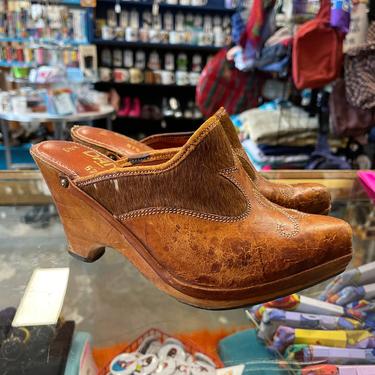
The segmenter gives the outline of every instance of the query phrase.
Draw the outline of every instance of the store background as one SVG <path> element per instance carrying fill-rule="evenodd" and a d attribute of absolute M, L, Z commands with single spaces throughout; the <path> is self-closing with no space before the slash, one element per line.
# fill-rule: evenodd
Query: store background
<path fill-rule="evenodd" d="M 183 1 L 159 5 L 159 16 L 152 17 L 153 4 L 149 1 L 97 0 L 96 8 L 82 8 L 79 0 L 46 1 L 0 0 L 0 63 L 2 71 L 0 101 L 2 124 L 0 156 L 0 170 L 7 167 L 6 150 L 11 150 L 11 169 L 23 168 L 32 161 L 28 152 L 30 145 L 47 139 L 68 137 L 69 127 L 78 121 L 74 112 L 81 111 L 84 122 L 101 127 L 112 126 L 113 130 L 138 139 L 147 135 L 164 132 L 189 131 L 196 130 L 206 117 L 196 105 L 196 88 L 200 75 L 210 58 L 217 54 L 241 28 L 239 15 L 237 5 L 227 2 L 210 0 L 206 3 Z M 63 231 L 37 172 L 8 172 L 1 173 L 0 262 L 1 307 L 17 306 L 33 269 L 37 267 L 70 267 L 72 274 L 62 314 L 65 319 L 76 321 L 76 331 L 87 331 L 92 335 L 94 345 L 99 347 L 116 346 L 108 351 L 95 350 L 98 365 L 103 365 L 131 341 L 150 328 L 156 327 L 175 335 L 183 333 L 204 349 L 214 350 L 219 339 L 234 331 L 250 327 L 243 310 L 209 312 L 182 305 L 158 291 L 115 252 L 109 250 L 104 258 L 89 267 L 67 256 Z M 261 77 L 262 85 L 249 82 L 253 109 L 231 112 L 243 144 L 251 159 L 259 169 L 276 170 L 268 175 L 274 179 L 292 181 L 308 180 L 325 181 L 334 195 L 333 213 L 350 221 L 356 231 L 354 267 L 374 260 L 374 208 L 352 172 L 324 172 L 333 169 L 372 169 L 374 161 L 372 117 L 369 124 L 357 120 L 351 128 L 345 120 L 340 134 L 331 122 L 337 113 L 331 111 L 329 94 L 343 82 L 332 82 L 323 88 L 298 90 L 293 85 L 291 49 L 287 48 L 273 61 L 265 58 L 266 66 L 276 64 L 272 72 L 258 64 L 255 70 L 244 74 L 257 82 L 256 77 Z M 357 43 L 365 41 L 366 2 L 359 2 L 353 6 L 351 27 L 359 39 L 349 34 L 347 42 Z M 293 24 L 298 24 L 313 16 L 319 8 L 319 2 L 313 1 L 289 2 L 301 5 L 303 16 L 291 18 Z M 31 4 L 39 3 L 46 7 L 63 6 L 50 17 L 37 9 L 34 15 L 20 9 L 29 9 Z M 281 6 L 276 3 L 278 28 L 286 23 Z M 296 172 L 309 166 L 324 170 L 311 175 Z M 259 363 L 253 358 L 248 360 L 254 371 L 259 373 Z M 316 297 L 324 286 L 320 285 L 306 293 Z M 243 1 L 245 9 L 242 17 L 245 23 L 251 6 Z M 369 116 L 354 109 L 355 116 L 368 121 Z M 213 85 L 212 100 L 223 94 Z M 103 114 L 104 118 L 94 119 L 107 106 L 114 107 Z M 49 66 L 35 71 L 30 75 L 30 71 L 41 66 Z M 313 154 L 319 140 L 319 153 Z M 50 111 L 47 117 L 44 113 L 46 106 Z M 167 21 L 171 14 L 174 22 Z M 284 173 L 284 169 L 297 171 Z"/>
<path fill-rule="evenodd" d="M 167 2 L 134 1 L 98 0 L 94 8 L 81 6 L 80 0 L 52 1 L 4 1 L 0 2 L 0 61 L 2 76 L 0 107 L 3 122 L 0 161 L 3 168 L 22 168 L 31 161 L 28 152 L 29 145 L 44 139 L 69 137 L 66 129 L 74 123 L 89 123 L 101 127 L 111 127 L 116 131 L 138 139 L 158 132 L 193 131 L 222 104 L 232 114 L 249 156 L 258 169 L 371 169 L 373 160 L 372 109 L 353 105 L 351 87 L 361 84 L 361 80 L 345 86 L 356 58 L 346 62 L 338 57 L 340 65 L 332 77 L 314 85 L 297 81 L 307 68 L 315 76 L 325 68 L 323 63 L 314 69 L 315 57 L 306 68 L 298 62 L 295 51 L 303 58 L 317 54 L 319 45 L 306 52 L 306 46 L 297 47 L 297 26 L 315 17 L 320 5 L 319 1 L 264 2 L 256 1 L 235 3 L 223 0 Z M 350 2 L 332 2 L 336 16 L 330 21 L 338 24 L 332 30 L 340 36 L 338 48 L 348 49 L 365 43 L 367 30 L 372 13 L 365 2 L 353 2 L 350 17 L 347 8 Z M 116 111 L 105 120 L 70 117 L 73 113 L 98 112 L 106 103 Z M 225 68 L 226 79 L 216 65 L 207 63 L 213 56 L 215 61 L 224 62 L 222 47 L 236 47 L 228 50 L 233 62 Z M 244 71 L 237 79 L 233 65 Z M 66 121 L 55 120 L 51 115 L 61 114 Z M 247 83 L 243 88 L 239 86 L 238 80 Z M 335 50 L 335 45 L 327 44 L 326 48 Z M 65 97 L 65 106 L 57 105 Z M 41 118 L 46 109 L 50 116 Z M 343 91 L 350 100 L 343 101 Z M 199 77 L 205 67 L 205 76 Z M 344 43 L 341 36 L 347 33 Z M 244 39 L 243 32 L 249 29 Z"/>

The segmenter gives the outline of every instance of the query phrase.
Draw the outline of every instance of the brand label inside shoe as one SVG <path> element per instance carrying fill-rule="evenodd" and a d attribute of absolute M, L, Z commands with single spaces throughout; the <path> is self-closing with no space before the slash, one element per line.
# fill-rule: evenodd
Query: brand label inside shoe
<path fill-rule="evenodd" d="M 69 275 L 69 268 L 50 268 L 48 269 L 36 269 L 33 273 L 24 293 L 12 324 L 13 327 L 47 325 L 51 325 L 56 324 L 60 315 L 67 287 Z"/>
<path fill-rule="evenodd" d="M 85 168 L 86 171 L 94 173 L 98 171 L 98 167 L 103 170 L 104 168 L 104 170 L 116 167 L 116 165 L 113 160 L 106 157 L 93 150 L 88 150 L 83 152 L 83 155 L 88 156 L 86 157 L 91 158 L 91 160 L 94 165 L 88 164 Z"/>
<path fill-rule="evenodd" d="M 151 156 L 147 154 L 145 155 L 144 155 L 136 157 L 130 157 L 129 156 L 128 161 L 133 164 L 138 164 L 143 162 L 149 158 Z"/>

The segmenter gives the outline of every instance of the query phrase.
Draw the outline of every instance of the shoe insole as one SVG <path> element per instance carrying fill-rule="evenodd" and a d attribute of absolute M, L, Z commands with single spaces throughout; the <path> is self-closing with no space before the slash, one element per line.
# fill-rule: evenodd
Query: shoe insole
<path fill-rule="evenodd" d="M 86 126 L 77 126 L 72 128 L 71 133 L 72 137 L 90 146 L 91 144 L 109 151 L 121 157 L 124 156 L 130 156 L 151 150 L 152 148 L 142 143 L 123 135 L 109 130 Z"/>
<path fill-rule="evenodd" d="M 33 147 L 33 153 L 38 157 L 50 164 L 53 165 L 62 172 L 72 178 L 83 177 L 89 176 L 100 172 L 110 170 L 118 166 L 115 161 L 99 152 L 84 145 L 66 141 L 45 141 Z"/>

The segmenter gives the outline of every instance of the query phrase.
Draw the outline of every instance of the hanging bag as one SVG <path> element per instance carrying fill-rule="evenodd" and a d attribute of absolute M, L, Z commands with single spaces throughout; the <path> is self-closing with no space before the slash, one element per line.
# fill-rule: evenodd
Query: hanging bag
<path fill-rule="evenodd" d="M 196 90 L 196 102 L 201 112 L 207 117 L 215 113 L 220 107 L 224 107 L 229 114 L 235 114 L 257 106 L 261 92 L 264 80 L 262 73 L 256 72 L 242 72 L 232 66 L 226 59 L 226 50 L 222 49 L 212 58 L 207 63 L 200 76 Z"/>
<path fill-rule="evenodd" d="M 367 42 L 357 47 L 348 50 L 345 61 L 345 70 L 346 92 L 347 100 L 354 106 L 366 110 L 371 109 L 375 109 L 375 23 L 374 21 L 368 29 Z"/>
<path fill-rule="evenodd" d="M 315 19 L 307 22 L 298 28 L 293 43 L 293 54 L 292 58 L 293 66 L 293 78 L 295 85 L 298 89 L 311 88 L 320 88 L 334 80 L 339 74 L 341 69 L 343 56 L 343 34 L 330 26 L 330 0 L 322 0 L 320 9 Z"/>
<path fill-rule="evenodd" d="M 330 112 L 332 123 L 335 133 L 340 136 L 349 137 L 358 137 L 368 133 L 371 127 L 375 124 L 373 111 L 360 109 L 352 106 L 347 100 L 345 93 L 345 81 L 340 78 L 334 83 L 330 97 Z"/>

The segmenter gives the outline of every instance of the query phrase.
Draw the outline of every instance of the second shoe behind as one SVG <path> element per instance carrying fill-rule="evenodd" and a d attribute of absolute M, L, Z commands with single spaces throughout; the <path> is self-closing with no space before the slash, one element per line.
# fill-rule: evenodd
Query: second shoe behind
<path fill-rule="evenodd" d="M 271 201 L 284 207 L 298 210 L 302 212 L 318 214 L 326 214 L 330 211 L 331 201 L 330 194 L 325 186 L 315 183 L 286 184 L 274 183 L 264 178 L 255 168 L 249 159 L 239 140 L 234 126 L 225 110 L 221 107 L 215 115 L 224 131 L 230 143 L 233 150 L 240 160 L 247 173 L 261 194 Z M 178 148 L 184 145 L 191 135 L 191 133 L 175 133 L 154 135 L 146 138 L 139 142 L 120 134 L 111 131 L 85 126 L 74 126 L 71 131 L 71 135 L 74 141 L 94 148 L 108 156 L 115 159 L 125 159 L 130 157 L 136 159 L 136 154 L 139 153 L 143 155 L 151 150 L 171 149 L 172 153 L 178 151 Z M 147 162 L 147 157 L 141 160 Z"/>

